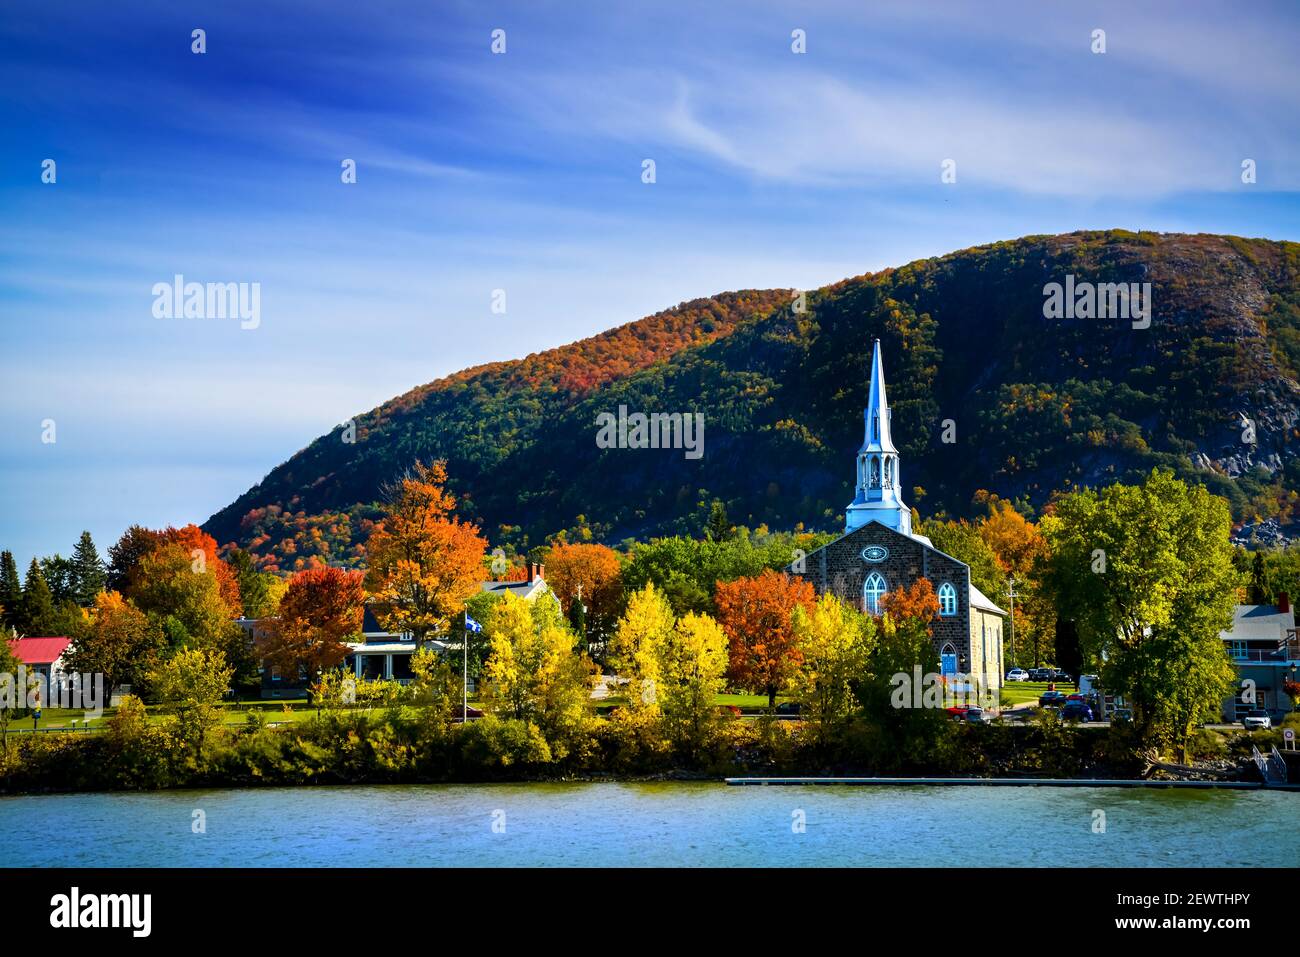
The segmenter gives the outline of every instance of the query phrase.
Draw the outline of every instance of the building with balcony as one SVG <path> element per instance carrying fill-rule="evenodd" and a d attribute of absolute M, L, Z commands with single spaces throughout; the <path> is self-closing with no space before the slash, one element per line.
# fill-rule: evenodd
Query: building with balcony
<path fill-rule="evenodd" d="M 1236 694 L 1224 702 L 1223 719 L 1235 723 L 1249 710 L 1256 708 L 1266 710 L 1276 724 L 1297 705 L 1285 692 L 1285 683 L 1296 680 L 1297 667 L 1300 663 L 1300 642 L 1297 637 L 1294 613 L 1287 594 L 1279 595 L 1278 605 L 1236 605 L 1232 627 L 1219 634 L 1238 673 Z"/>

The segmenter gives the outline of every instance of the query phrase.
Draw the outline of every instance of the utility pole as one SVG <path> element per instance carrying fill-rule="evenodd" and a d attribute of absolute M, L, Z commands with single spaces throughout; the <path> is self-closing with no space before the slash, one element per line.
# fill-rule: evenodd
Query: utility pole
<path fill-rule="evenodd" d="M 1011 660 L 1014 667 L 1018 667 L 1018 662 L 1015 651 L 1014 630 L 1014 606 L 1015 598 L 1019 596 L 1015 589 L 1015 580 L 1013 574 L 1008 577 L 1009 586 L 1006 594 L 1010 599 L 1010 610 L 1009 633 L 1011 649 Z"/>

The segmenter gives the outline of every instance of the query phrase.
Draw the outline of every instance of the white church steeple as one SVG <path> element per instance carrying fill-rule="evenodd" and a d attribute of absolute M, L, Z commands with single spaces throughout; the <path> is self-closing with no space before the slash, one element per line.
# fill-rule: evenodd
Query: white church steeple
<path fill-rule="evenodd" d="M 890 416 L 882 365 L 880 343 L 877 338 L 874 345 L 868 403 L 864 413 L 865 435 L 864 442 L 857 455 L 855 499 L 846 509 L 846 532 L 850 532 L 874 520 L 906 535 L 911 535 L 911 511 L 901 500 L 901 481 L 899 473 L 899 454 L 892 441 Z"/>

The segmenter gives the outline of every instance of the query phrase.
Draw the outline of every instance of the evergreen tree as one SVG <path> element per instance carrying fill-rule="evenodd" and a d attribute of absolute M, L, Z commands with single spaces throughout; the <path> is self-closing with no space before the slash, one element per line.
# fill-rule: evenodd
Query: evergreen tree
<path fill-rule="evenodd" d="M 21 611 L 22 589 L 14 557 L 11 551 L 6 550 L 0 553 L 0 619 L 6 632 L 17 625 Z"/>
<path fill-rule="evenodd" d="M 17 626 L 20 635 L 37 636 L 47 635 L 56 615 L 54 600 L 37 560 L 33 558 L 29 566 L 24 583 L 20 605 L 20 616 Z"/>
<path fill-rule="evenodd" d="M 74 548 L 71 564 L 72 568 L 71 597 L 80 607 L 89 607 L 93 605 L 98 594 L 104 590 L 106 581 L 106 569 L 98 553 L 89 531 L 83 531 L 78 542 Z"/>
<path fill-rule="evenodd" d="M 722 542 L 730 539 L 735 527 L 730 523 L 724 503 L 718 499 L 714 499 L 711 506 L 710 515 L 705 529 L 707 538 L 711 541 Z"/>

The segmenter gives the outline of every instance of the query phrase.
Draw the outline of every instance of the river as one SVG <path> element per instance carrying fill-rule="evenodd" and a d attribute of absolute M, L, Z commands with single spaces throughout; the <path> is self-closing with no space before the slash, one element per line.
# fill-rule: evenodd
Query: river
<path fill-rule="evenodd" d="M 284 788 L 0 797 L 0 866 L 233 866 L 858 866 L 1244 866 L 1291 863 L 1300 851 L 1296 793 L 1257 791 L 1190 791 L 1114 788 L 883 786 L 728 787 L 722 784 L 673 782 Z"/>

